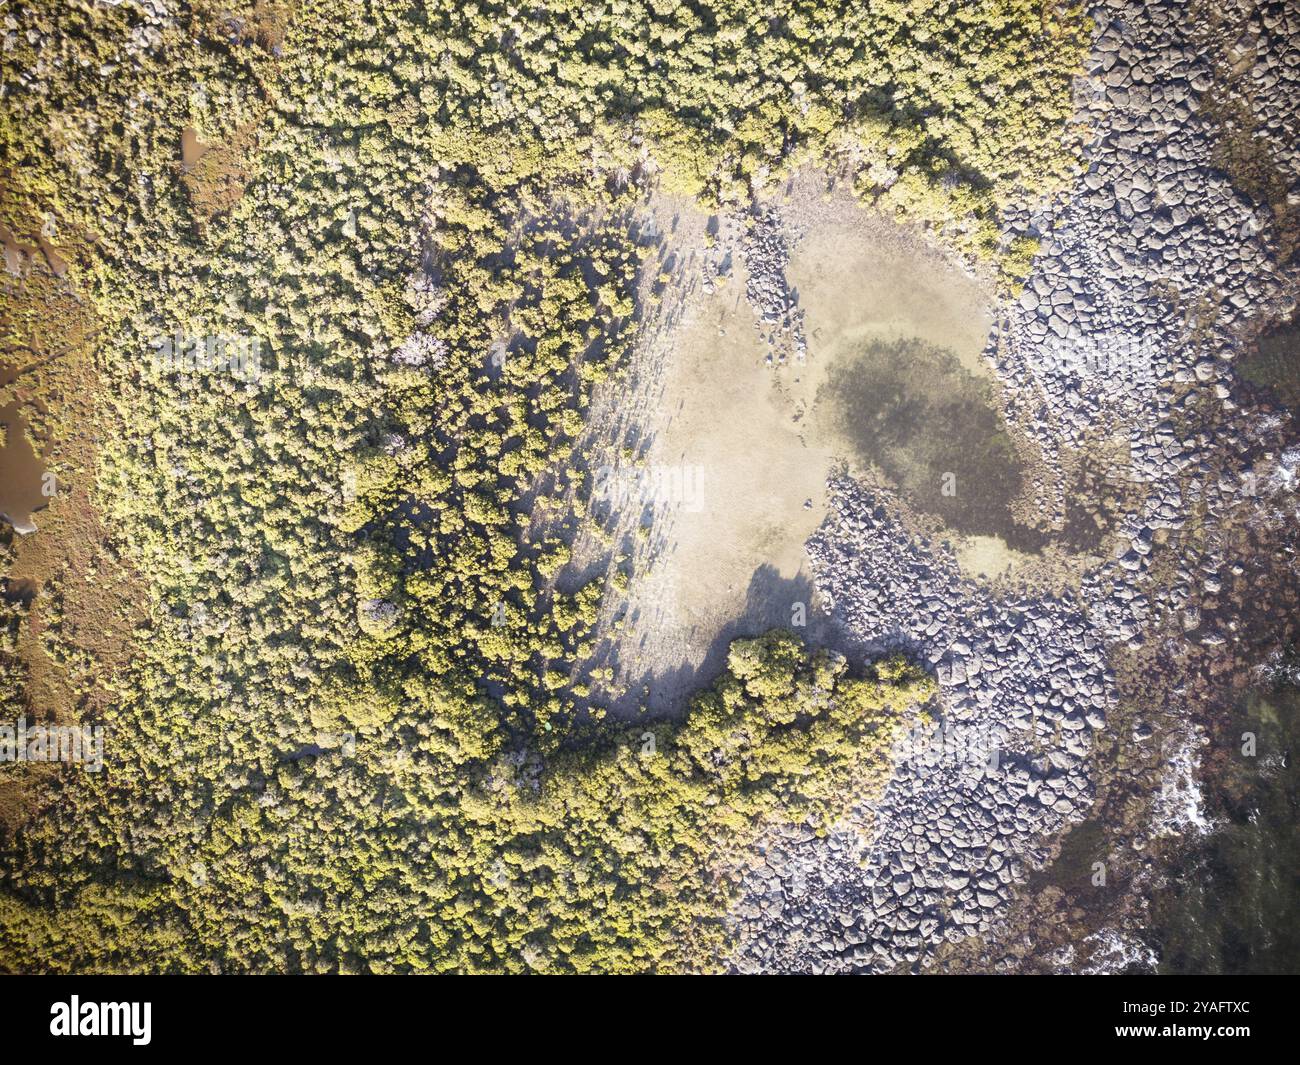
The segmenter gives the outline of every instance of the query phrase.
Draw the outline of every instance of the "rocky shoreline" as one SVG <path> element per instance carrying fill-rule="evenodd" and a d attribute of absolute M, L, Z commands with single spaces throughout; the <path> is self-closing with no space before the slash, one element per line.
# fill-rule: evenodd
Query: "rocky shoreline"
<path fill-rule="evenodd" d="M 1289 419 L 1261 405 L 1237 366 L 1261 331 L 1293 314 L 1299 279 L 1289 229 L 1300 206 L 1300 12 L 1283 3 L 1243 4 L 1205 25 L 1178 4 L 1114 1 L 1093 5 L 1096 28 L 1086 70 L 1076 84 L 1077 119 L 1092 130 L 1078 178 L 1058 203 L 1007 218 L 1008 231 L 1042 239 L 1024 291 L 1003 298 L 987 353 L 997 371 L 1007 423 L 1042 452 L 1041 508 L 1059 531 L 1068 518 L 1067 458 L 1103 437 L 1127 442 L 1128 461 L 1116 472 L 1134 499 L 1109 532 L 1114 555 L 1087 574 L 1076 594 L 1030 596 L 995 592 L 962 577 L 948 548 L 907 530 L 895 498 L 844 479 L 832 484 L 832 513 L 809 545 L 818 590 L 836 622 L 867 650 L 901 646 L 935 667 L 940 685 L 941 742 L 903 755 L 883 801 L 823 837 L 801 826 L 769 837 L 732 916 L 736 971 L 885 972 L 932 966 L 945 947 L 980 937 L 970 964 L 987 964 L 1021 928 L 1014 917 L 1030 873 L 1050 861 L 1064 829 L 1082 822 L 1116 773 L 1115 751 L 1151 740 L 1152 726 L 1133 718 L 1114 663 L 1141 674 L 1181 640 L 1209 674 L 1250 671 L 1274 653 L 1277 628 L 1251 631 L 1246 582 L 1262 589 L 1294 583 L 1295 478 L 1300 455 Z M 1196 724 L 1212 701 L 1203 693 L 1150 710 L 1165 722 L 1156 780 L 1197 773 Z M 1272 204 L 1253 201 L 1226 150 L 1224 62 L 1230 63 L 1237 125 L 1247 108 L 1272 189 L 1286 189 Z M 1093 948 L 1070 956 L 1070 967 L 1105 972 L 1152 960 L 1113 929 L 1093 929 Z M 1167 808 L 1129 841 L 1134 851 L 1182 828 Z M 1265 559 L 1234 552 L 1230 530 L 1242 528 L 1282 549 Z"/>

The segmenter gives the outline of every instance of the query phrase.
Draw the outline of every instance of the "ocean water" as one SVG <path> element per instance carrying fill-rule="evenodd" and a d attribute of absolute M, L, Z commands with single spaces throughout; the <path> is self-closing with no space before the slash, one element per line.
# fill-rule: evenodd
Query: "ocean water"
<path fill-rule="evenodd" d="M 1206 804 L 1215 827 L 1199 839 L 1169 873 L 1167 886 L 1153 896 L 1148 940 L 1158 954 L 1158 973 L 1280 974 L 1300 972 L 1300 779 L 1295 756 L 1300 742 L 1300 688 L 1289 682 L 1248 693 L 1224 726 L 1224 733 L 1234 744 L 1234 754 L 1221 778 L 1207 789 Z M 1242 754 L 1240 737 L 1249 731 L 1256 736 L 1256 755 Z"/>

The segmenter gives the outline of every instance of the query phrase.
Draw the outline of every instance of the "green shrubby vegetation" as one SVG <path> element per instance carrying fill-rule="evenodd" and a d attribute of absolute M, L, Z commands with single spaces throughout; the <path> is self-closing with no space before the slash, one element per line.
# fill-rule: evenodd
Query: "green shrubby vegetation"
<path fill-rule="evenodd" d="M 108 719 L 109 771 L 65 776 L 6 850 L 0 880 L 0 968 L 27 969 L 619 970 L 703 964 L 716 955 L 724 888 L 704 875 L 771 817 L 830 817 L 838 784 L 878 766 L 895 715 L 926 686 L 904 669 L 854 681 L 842 663 L 779 635 L 734 645 L 728 670 L 682 722 L 618 727 L 591 696 L 589 661 L 605 589 L 622 594 L 626 572 L 570 581 L 564 522 L 576 521 L 571 457 L 594 387 L 616 375 L 639 325 L 638 284 L 651 249 L 637 240 L 634 218 L 652 187 L 742 210 L 753 193 L 802 160 L 831 164 L 881 207 L 931 222 L 959 249 L 992 254 L 1001 205 L 1059 180 L 1071 161 L 1061 136 L 1085 25 L 1074 9 L 1024 1 L 745 4 L 626 0 L 533 8 L 491 3 L 360 4 L 300 0 L 282 42 L 251 4 L 230 6 L 260 29 L 242 36 L 207 8 L 169 28 L 145 27 L 133 6 L 19 4 L 15 17 L 46 40 L 19 37 L 0 62 L 31 77 L 0 100 L 6 178 L 0 220 L 20 235 L 49 213 L 87 240 L 70 253 L 72 277 L 102 318 L 100 360 L 113 427 L 100 452 L 99 499 L 124 554 L 149 583 L 151 623 Z M 257 338 L 263 354 L 259 379 L 160 373 L 150 343 L 175 332 Z M 240 195 L 208 198 L 180 164 L 182 129 L 206 145 L 250 145 L 228 168 Z M 638 755 L 647 728 L 659 754 Z"/>
<path fill-rule="evenodd" d="M 127 882 L 81 883 L 67 871 L 50 888 L 61 905 L 53 911 L 14 895 L 0 895 L 0 954 L 12 968 L 189 970 L 207 964 L 225 971 L 272 968 L 336 971 L 634 971 L 710 967 L 725 951 L 724 919 L 745 844 L 775 817 L 826 826 L 843 806 L 846 787 L 860 800 L 882 784 L 907 708 L 929 699 L 932 683 L 899 659 L 882 664 L 871 677 L 852 679 L 842 657 L 807 650 L 796 636 L 780 631 L 733 644 L 724 676 L 696 699 L 685 721 L 611 727 L 542 763 L 533 755 L 500 747 L 501 735 L 483 731 L 488 711 L 430 676 L 407 679 L 404 703 L 417 710 L 404 750 L 374 750 L 368 738 L 378 722 L 357 719 L 357 692 L 336 700 L 326 715 L 330 728 L 344 722 L 360 731 L 356 760 L 331 751 L 240 780 L 173 861 Z"/>

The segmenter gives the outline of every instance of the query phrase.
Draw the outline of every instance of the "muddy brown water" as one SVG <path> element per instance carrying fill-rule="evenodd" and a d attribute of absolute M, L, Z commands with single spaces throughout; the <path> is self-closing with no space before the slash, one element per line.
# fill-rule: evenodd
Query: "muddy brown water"
<path fill-rule="evenodd" d="M 36 526 L 31 516 L 47 502 L 42 493 L 44 466 L 27 436 L 27 425 L 17 401 L 0 408 L 0 421 L 5 431 L 4 443 L 0 450 L 0 511 L 18 531 L 34 531 Z"/>
<path fill-rule="evenodd" d="M 210 148 L 199 140 L 196 130 L 191 127 L 187 127 L 182 130 L 181 143 L 182 165 L 184 170 L 189 171 L 200 161 Z"/>
<path fill-rule="evenodd" d="M 46 262 L 56 277 L 63 277 L 67 274 L 68 263 L 44 234 L 37 234 L 37 245 L 30 245 L 19 241 L 12 232 L 4 226 L 0 226 L 0 243 L 3 247 L 4 268 L 6 273 L 15 277 L 20 277 L 27 271 L 38 255 L 43 255 Z"/>

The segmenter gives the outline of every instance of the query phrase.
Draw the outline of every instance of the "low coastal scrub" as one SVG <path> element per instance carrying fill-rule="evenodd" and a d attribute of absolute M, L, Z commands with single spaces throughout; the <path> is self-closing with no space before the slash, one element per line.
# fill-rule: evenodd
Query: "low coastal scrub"
<path fill-rule="evenodd" d="M 24 836 L 22 856 L 58 866 L 57 875 L 16 876 L 28 893 L 51 893 L 61 904 L 53 910 L 15 895 L 0 895 L 0 956 L 11 969 L 215 971 L 635 971 L 713 968 L 726 953 L 723 921 L 743 848 L 766 825 L 791 820 L 829 826 L 851 801 L 862 802 L 882 786 L 908 711 L 930 699 L 933 682 L 899 658 L 881 662 L 863 678 L 852 677 L 842 656 L 808 650 L 792 633 L 776 630 L 756 639 L 734 641 L 723 676 L 695 698 L 685 720 L 607 729 L 589 743 L 543 762 L 524 748 L 486 747 L 464 763 L 449 759 L 435 727 L 413 728 L 398 747 L 381 732 L 362 732 L 349 746 L 280 762 L 268 776 L 256 772 L 209 811 L 200 831 L 163 849 L 160 865 L 105 883 L 87 873 L 85 845 L 50 822 Z"/>

